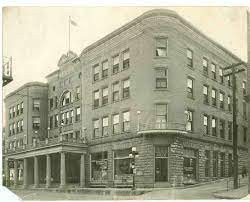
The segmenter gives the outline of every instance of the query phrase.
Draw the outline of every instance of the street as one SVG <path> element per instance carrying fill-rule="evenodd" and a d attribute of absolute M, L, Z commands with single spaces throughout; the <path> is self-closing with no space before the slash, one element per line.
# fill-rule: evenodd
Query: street
<path fill-rule="evenodd" d="M 212 195 L 216 192 L 222 191 L 226 191 L 227 185 L 226 181 L 221 181 L 223 182 L 219 182 L 192 187 L 188 188 L 180 189 L 171 188 L 161 189 L 155 189 L 152 191 L 141 195 L 133 196 L 122 196 L 113 194 L 109 195 L 104 195 L 77 193 L 65 193 L 38 191 L 37 192 L 29 190 L 15 190 L 14 192 L 24 200 L 134 200 L 132 199 L 141 200 L 145 200 L 178 199 L 191 199 L 189 200 L 196 199 L 217 199 Z M 243 183 L 246 184 L 246 177 Z"/>

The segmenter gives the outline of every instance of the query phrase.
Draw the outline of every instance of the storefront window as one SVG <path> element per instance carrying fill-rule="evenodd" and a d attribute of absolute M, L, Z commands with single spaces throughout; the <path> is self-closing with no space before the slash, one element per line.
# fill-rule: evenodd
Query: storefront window
<path fill-rule="evenodd" d="M 191 184 L 195 183 L 196 179 L 197 161 L 197 154 L 196 150 L 192 149 L 184 149 L 183 169 L 184 184 Z"/>
<path fill-rule="evenodd" d="M 91 154 L 91 180 L 94 181 L 104 181 L 108 179 L 107 174 L 108 169 L 108 165 L 107 152 L 98 152 L 100 153 L 95 153 Z"/>
<path fill-rule="evenodd" d="M 114 179 L 116 180 L 120 180 L 123 182 L 131 181 L 132 179 L 132 170 L 131 166 L 132 160 L 133 159 L 129 158 L 130 149 L 126 149 L 124 150 L 118 150 L 114 152 Z"/>

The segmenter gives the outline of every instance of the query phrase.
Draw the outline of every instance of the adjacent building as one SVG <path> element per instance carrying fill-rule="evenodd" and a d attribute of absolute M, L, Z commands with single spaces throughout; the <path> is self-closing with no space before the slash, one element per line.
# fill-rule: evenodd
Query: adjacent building
<path fill-rule="evenodd" d="M 61 57 L 58 64 L 59 69 L 47 76 L 48 82 L 45 93 L 47 98 L 44 123 L 45 131 L 38 132 L 37 138 L 27 134 L 31 138 L 20 151 L 14 146 L 7 149 L 4 157 L 15 161 L 23 161 L 24 176 L 23 185 L 33 184 L 37 186 L 59 186 L 64 187 L 70 184 L 78 184 L 82 187 L 128 187 L 132 185 L 132 161 L 129 155 L 132 147 L 136 147 L 139 156 L 135 161 L 136 174 L 135 175 L 136 187 L 157 187 L 180 186 L 186 184 L 204 182 L 232 176 L 232 86 L 230 77 L 223 78 L 223 67 L 242 60 L 206 36 L 173 11 L 158 9 L 147 12 L 84 49 L 79 57 L 71 51 Z M 247 107 L 244 97 L 246 93 L 246 73 L 237 74 L 239 165 L 240 170 L 247 165 Z M 11 93 L 6 99 L 6 110 L 12 107 L 7 99 L 18 100 Z M 7 136 L 5 142 L 12 142 L 11 137 Z M 27 180 L 31 172 L 33 177 Z M 45 168 L 39 170 L 41 164 Z M 16 185 L 19 180 L 14 180 Z"/>

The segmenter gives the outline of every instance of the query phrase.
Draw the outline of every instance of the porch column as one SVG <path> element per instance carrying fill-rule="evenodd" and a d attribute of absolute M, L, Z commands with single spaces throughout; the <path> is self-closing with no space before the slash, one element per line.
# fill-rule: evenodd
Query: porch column
<path fill-rule="evenodd" d="M 39 170 L 38 165 L 38 156 L 34 156 L 34 187 L 38 187 L 39 185 L 39 173 L 37 172 L 39 172 L 38 168 Z"/>
<path fill-rule="evenodd" d="M 28 184 L 28 160 L 29 159 L 25 158 L 23 160 L 24 164 L 23 162 L 23 184 L 24 188 L 27 188 Z"/>
<path fill-rule="evenodd" d="M 15 158 L 14 163 L 14 186 L 16 187 L 17 186 L 18 178 L 18 162 Z"/>
<path fill-rule="evenodd" d="M 80 165 L 80 187 L 85 187 L 85 155 L 83 154 L 81 154 Z"/>
<path fill-rule="evenodd" d="M 51 186 L 51 158 L 49 154 L 47 154 L 46 157 L 46 186 L 47 188 Z"/>
<path fill-rule="evenodd" d="M 60 164 L 61 162 L 60 173 L 60 186 L 61 188 L 65 187 L 66 183 L 66 175 L 65 160 L 65 154 L 66 153 L 62 152 L 59 154 L 61 155 L 61 159 Z"/>
<path fill-rule="evenodd" d="M 10 174 L 8 162 L 8 158 L 5 158 L 5 182 L 6 182 L 5 186 L 7 187 L 11 184 L 9 183 L 10 181 Z"/>

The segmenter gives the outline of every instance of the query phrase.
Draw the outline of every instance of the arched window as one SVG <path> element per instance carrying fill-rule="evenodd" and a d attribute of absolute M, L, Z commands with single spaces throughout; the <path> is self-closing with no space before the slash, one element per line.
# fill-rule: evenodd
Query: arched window
<path fill-rule="evenodd" d="M 62 95 L 61 101 L 61 105 L 64 106 L 70 103 L 71 103 L 72 99 L 71 96 L 71 92 L 67 91 L 63 93 L 65 94 Z"/>

